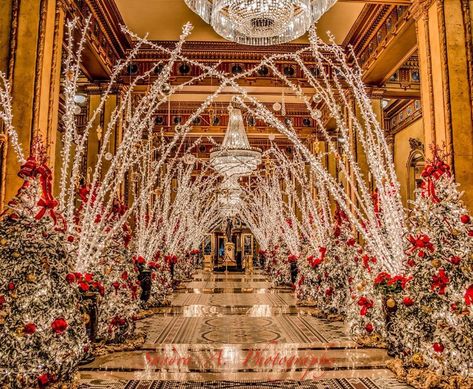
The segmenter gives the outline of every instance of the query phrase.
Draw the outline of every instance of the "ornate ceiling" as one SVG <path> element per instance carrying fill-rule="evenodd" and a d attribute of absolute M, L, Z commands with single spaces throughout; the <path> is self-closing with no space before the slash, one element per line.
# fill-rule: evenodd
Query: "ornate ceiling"
<path fill-rule="evenodd" d="M 183 53 L 189 58 L 210 63 L 220 62 L 220 69 L 230 73 L 238 73 L 253 66 L 270 53 L 280 53 L 294 51 L 307 44 L 307 37 L 284 45 L 251 48 L 224 40 L 185 5 L 184 0 L 69 0 L 71 5 L 71 14 L 93 15 L 91 40 L 86 48 L 83 71 L 89 82 L 107 79 L 113 63 L 131 48 L 132 42 L 120 30 L 120 24 L 126 24 L 131 31 L 167 46 L 172 47 L 180 34 L 182 25 L 190 21 L 194 26 L 194 32 L 183 48 Z M 322 38 L 326 38 L 325 31 L 331 31 L 337 43 L 353 47 L 365 74 L 364 79 L 373 98 L 383 99 L 385 111 L 385 129 L 396 132 L 418 114 L 419 82 L 415 34 L 410 0 L 340 0 L 317 23 L 318 32 Z M 173 98 L 171 103 L 156 118 L 157 129 L 163 127 L 171 134 L 175 125 L 185 118 L 216 86 L 210 82 L 203 81 L 199 84 L 187 87 Z M 226 107 L 233 93 L 226 90 L 208 113 L 204 114 L 200 123 L 196 123 L 191 135 L 221 137 L 225 131 L 227 118 Z M 269 107 L 283 98 L 280 80 L 267 72 L 241 81 L 249 92 Z M 317 133 L 301 102 L 290 92 L 286 90 L 287 115 L 291 120 L 302 138 L 309 139 Z M 142 49 L 122 77 L 121 82 L 126 84 L 145 71 L 159 58 L 160 54 L 150 49 Z M 252 142 L 267 143 L 268 135 L 275 133 L 263 123 L 257 121 L 249 126 L 249 135 Z M 176 63 L 172 73 L 171 82 L 181 81 L 192 76 L 196 70 L 182 63 Z M 310 93 L 298 68 L 287 63 L 279 63 L 280 71 L 292 78 Z M 328 116 L 325 125 L 331 127 Z"/>
<path fill-rule="evenodd" d="M 184 0 L 115 0 L 124 21 L 132 30 L 141 35 L 148 33 L 151 40 L 177 40 L 183 24 L 190 21 L 194 26 L 194 31 L 190 39 L 196 41 L 224 41 L 221 37 L 214 32 L 200 17 L 195 14 L 185 5 Z M 325 31 L 331 31 L 338 43 L 342 43 L 364 7 L 364 2 L 345 1 L 339 2 L 322 17 L 317 25 L 322 37 L 326 37 Z M 295 41 L 295 43 L 307 43 L 307 37 Z"/>

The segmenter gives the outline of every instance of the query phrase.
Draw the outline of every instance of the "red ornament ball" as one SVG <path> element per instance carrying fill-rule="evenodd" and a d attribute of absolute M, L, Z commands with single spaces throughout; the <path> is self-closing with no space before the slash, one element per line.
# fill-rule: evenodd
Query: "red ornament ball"
<path fill-rule="evenodd" d="M 373 332 L 374 328 L 372 324 L 371 323 L 367 323 L 369 324 L 366 324 L 365 328 L 368 333 L 369 333 Z"/>
<path fill-rule="evenodd" d="M 35 333 L 37 328 L 35 324 L 33 323 L 29 323 L 25 325 L 24 330 L 23 332 L 28 335 L 31 335 Z"/>
<path fill-rule="evenodd" d="M 8 289 L 9 291 L 13 291 L 15 289 L 15 285 L 13 281 L 10 281 L 8 284 Z"/>
<path fill-rule="evenodd" d="M 38 377 L 38 383 L 43 386 L 47 385 L 49 382 L 49 375 L 46 373 L 39 376 Z"/>
<path fill-rule="evenodd" d="M 460 219 L 463 224 L 469 224 L 471 220 L 470 216 L 466 214 L 465 215 L 461 215 Z"/>
<path fill-rule="evenodd" d="M 51 326 L 53 330 L 56 334 L 62 334 L 67 329 L 68 325 L 67 321 L 65 319 L 61 318 L 56 318 L 58 319 L 55 319 L 51 325 Z"/>
<path fill-rule="evenodd" d="M 433 346 L 434 351 L 438 353 L 442 353 L 444 350 L 444 345 L 441 343 L 434 343 Z"/>

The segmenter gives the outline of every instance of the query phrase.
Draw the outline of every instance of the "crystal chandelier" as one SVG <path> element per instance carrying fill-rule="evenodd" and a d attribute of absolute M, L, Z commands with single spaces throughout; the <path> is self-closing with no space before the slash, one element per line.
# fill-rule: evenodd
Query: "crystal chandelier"
<path fill-rule="evenodd" d="M 242 202 L 241 196 L 243 191 L 237 180 L 238 180 L 238 177 L 235 176 L 231 177 L 227 177 L 222 183 L 219 187 L 218 194 L 218 198 L 220 214 L 225 217 L 231 217 L 235 216 L 238 212 L 241 206 Z"/>
<path fill-rule="evenodd" d="M 266 46 L 288 42 L 297 39 L 306 33 L 311 25 L 315 23 L 337 0 L 185 0 L 185 3 L 220 35 L 228 40 L 243 44 Z"/>
<path fill-rule="evenodd" d="M 212 150 L 210 154 L 210 162 L 212 167 L 221 174 L 226 177 L 236 176 L 235 177 L 247 175 L 254 171 L 261 162 L 261 149 L 251 147 L 244 127 L 242 114 L 240 109 L 236 109 L 229 105 L 229 122 L 222 145 Z"/>

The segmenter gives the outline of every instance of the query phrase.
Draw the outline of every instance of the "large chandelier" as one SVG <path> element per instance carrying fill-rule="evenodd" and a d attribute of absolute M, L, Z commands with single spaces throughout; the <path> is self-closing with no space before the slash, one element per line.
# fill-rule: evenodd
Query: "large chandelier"
<path fill-rule="evenodd" d="M 185 0 L 186 4 L 206 22 L 211 25 L 218 34 L 228 40 L 243 44 L 267 46 L 288 42 L 296 39 L 305 34 L 311 25 L 315 23 L 337 0 Z"/>
<path fill-rule="evenodd" d="M 229 105 L 229 122 L 222 145 L 212 150 L 210 154 L 210 161 L 211 165 L 214 169 L 225 177 L 240 176 L 251 174 L 261 162 L 261 150 L 250 146 L 243 122 L 242 114 L 240 109 L 236 109 Z"/>

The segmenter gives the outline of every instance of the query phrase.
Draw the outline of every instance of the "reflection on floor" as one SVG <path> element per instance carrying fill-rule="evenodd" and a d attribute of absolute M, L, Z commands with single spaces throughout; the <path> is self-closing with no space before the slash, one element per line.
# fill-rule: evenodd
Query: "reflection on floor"
<path fill-rule="evenodd" d="M 191 281 L 176 290 L 171 307 L 162 308 L 160 313 L 141 321 L 139 325 L 147 333 L 147 339 L 141 350 L 106 355 L 81 368 L 81 388 L 145 389 L 166 388 L 216 388 L 266 388 L 365 389 L 404 389 L 409 387 L 394 379 L 393 374 L 384 367 L 387 357 L 385 350 L 357 348 L 347 335 L 343 323 L 325 321 L 311 316 L 311 309 L 297 306 L 294 296 L 290 289 L 274 288 L 261 273 L 246 275 L 241 273 L 217 274 L 206 274 L 200 271 Z"/>

